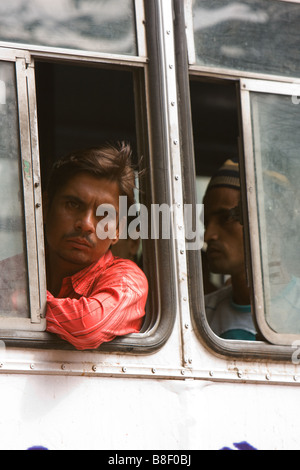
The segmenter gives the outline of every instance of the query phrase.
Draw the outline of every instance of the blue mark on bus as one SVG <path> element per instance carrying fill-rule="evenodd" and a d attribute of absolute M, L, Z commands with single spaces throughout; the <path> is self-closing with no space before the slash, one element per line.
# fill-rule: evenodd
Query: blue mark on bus
<path fill-rule="evenodd" d="M 237 449 L 237 450 L 242 451 L 254 451 L 258 450 L 251 445 L 245 441 L 242 442 L 238 443 L 233 443 L 233 447 L 234 445 L 235 449 L 232 449 L 228 447 L 225 447 L 219 450 L 226 451 L 231 451 Z"/>

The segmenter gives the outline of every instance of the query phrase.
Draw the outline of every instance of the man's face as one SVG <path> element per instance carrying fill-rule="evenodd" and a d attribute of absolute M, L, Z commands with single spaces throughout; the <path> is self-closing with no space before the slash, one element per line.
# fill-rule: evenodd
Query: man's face
<path fill-rule="evenodd" d="M 82 269 L 97 261 L 107 252 L 111 245 L 118 241 L 118 229 L 116 232 L 116 236 L 113 240 L 109 239 L 102 240 L 98 238 L 96 231 L 100 219 L 96 216 L 97 208 L 101 205 L 109 205 L 114 207 L 117 215 L 117 225 L 118 223 L 119 201 L 119 187 L 117 182 L 97 178 L 87 173 L 79 173 L 70 179 L 63 188 L 57 191 L 50 204 L 46 199 L 45 208 L 45 214 L 46 236 L 48 246 L 49 254 L 70 269 L 70 272 Z"/>
<path fill-rule="evenodd" d="M 233 275 L 239 274 L 245 271 L 243 228 L 240 223 L 232 218 L 229 213 L 230 210 L 238 206 L 240 199 L 240 191 L 228 188 L 212 188 L 206 195 L 204 201 L 205 227 L 205 241 L 207 244 L 207 257 L 210 271 L 214 273 Z"/>

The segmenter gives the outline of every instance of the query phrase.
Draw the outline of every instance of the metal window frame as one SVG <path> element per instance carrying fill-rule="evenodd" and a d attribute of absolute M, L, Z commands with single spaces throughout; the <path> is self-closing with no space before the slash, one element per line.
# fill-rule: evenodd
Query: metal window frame
<path fill-rule="evenodd" d="M 135 15 L 136 25 L 136 33 L 137 51 L 139 57 L 147 57 L 147 50 L 146 31 L 145 24 L 146 26 L 145 9 L 144 4 L 144 0 L 133 0 L 134 2 Z"/>
<path fill-rule="evenodd" d="M 172 0 L 154 0 L 145 4 L 145 13 L 147 20 L 147 57 L 132 57 L 103 54 L 84 55 L 62 50 L 53 51 L 43 47 L 33 51 L 32 47 L 27 53 L 27 61 L 33 65 L 29 74 L 33 73 L 34 60 L 62 60 L 79 64 L 85 64 L 132 70 L 137 78 L 135 82 L 137 124 L 144 142 L 139 142 L 146 154 L 144 160 L 149 168 L 148 175 L 147 202 L 172 206 L 172 154 L 178 152 L 177 139 L 179 139 L 178 130 L 177 109 L 169 100 L 167 90 L 173 89 L 173 101 L 177 101 L 176 87 L 175 58 L 171 68 L 168 59 L 165 41 L 168 41 L 168 50 L 174 51 Z M 116 338 L 113 342 L 102 344 L 95 352 L 101 352 L 135 354 L 149 354 L 159 350 L 167 342 L 174 328 L 177 310 L 177 287 L 175 279 L 175 252 L 174 239 L 169 240 L 148 240 L 145 244 L 146 273 L 149 280 L 152 311 L 143 332 Z M 0 336 L 7 346 L 44 349 L 76 350 L 72 345 L 49 333 L 33 331 L 24 333 L 19 329 L 0 332 Z M 144 29 L 142 1 L 137 0 L 138 14 Z M 28 100 L 35 100 L 34 90 Z M 36 115 L 31 116 L 36 126 Z"/>
<path fill-rule="evenodd" d="M 20 139 L 20 162 L 22 178 L 21 182 L 23 191 L 26 248 L 27 252 L 28 284 L 31 288 L 29 294 L 30 318 L 18 318 L 0 317 L 0 331 L 15 328 L 24 331 L 44 331 L 46 327 L 45 312 L 46 301 L 45 290 L 45 275 L 43 245 L 43 223 L 41 209 L 41 197 L 39 165 L 37 156 L 38 150 L 36 111 L 36 104 L 33 93 L 35 88 L 34 77 L 30 68 L 30 55 L 26 52 L 0 49 L 0 58 L 1 62 L 11 62 L 15 63 L 18 110 L 19 131 Z"/>
<path fill-rule="evenodd" d="M 249 256 L 252 268 L 252 292 L 256 292 L 252 300 L 255 312 L 255 318 L 259 331 L 267 341 L 275 345 L 290 346 L 300 339 L 300 335 L 286 334 L 280 334 L 271 329 L 266 320 L 265 299 L 269 292 L 265 292 L 263 276 L 263 272 L 266 271 L 263 267 L 264 261 L 260 240 L 266 241 L 266 234 L 264 228 L 264 221 L 259 218 L 258 209 L 260 204 L 258 198 L 257 183 L 261 182 L 262 175 L 259 172 L 259 162 L 254 154 L 254 136 L 253 121 L 251 107 L 251 92 L 260 93 L 266 95 L 281 95 L 290 97 L 292 106 L 292 96 L 300 96 L 300 84 L 280 83 L 274 81 L 252 80 L 244 79 L 240 81 L 240 100 L 244 149 L 244 156 L 242 164 L 243 168 L 243 176 L 245 181 L 244 188 L 244 199 L 247 204 L 249 216 L 248 221 L 248 231 L 249 236 L 248 243 Z"/>
<path fill-rule="evenodd" d="M 183 32 L 186 26 L 181 0 L 174 0 L 176 16 L 175 22 L 176 26 L 175 33 L 177 48 L 178 78 L 178 84 L 181 106 L 179 112 L 180 117 L 182 156 L 183 180 L 184 202 L 196 205 L 195 176 L 195 161 L 193 144 L 192 121 L 189 83 L 190 75 L 194 77 L 204 77 L 209 80 L 229 80 L 236 83 L 238 100 L 240 100 L 240 83 L 247 74 L 239 74 L 234 71 L 208 68 L 190 65 L 188 52 L 189 36 L 185 43 Z M 190 311 L 194 329 L 202 343 L 211 351 L 218 356 L 235 360 L 272 360 L 282 362 L 290 362 L 295 349 L 289 346 L 271 344 L 261 341 L 253 342 L 224 340 L 215 335 L 208 324 L 205 309 L 201 255 L 200 251 L 188 251 L 187 255 Z M 281 82 L 289 86 L 294 84 L 295 80 L 284 77 L 272 77 L 259 74 L 250 74 L 251 78 L 260 78 L 264 82 L 277 80 L 276 85 Z M 244 206 L 244 213 L 247 214 L 247 201 L 245 193 L 242 198 Z M 241 154 L 243 154 L 244 144 L 242 137 L 240 141 Z M 186 0 L 185 5 L 190 4 L 190 0 Z M 244 178 L 242 188 L 246 187 Z M 248 122 L 242 124 L 247 128 Z M 240 174 L 244 175 L 243 167 Z M 245 231 L 249 233 L 247 226 Z M 247 241 L 247 246 L 251 245 Z"/>

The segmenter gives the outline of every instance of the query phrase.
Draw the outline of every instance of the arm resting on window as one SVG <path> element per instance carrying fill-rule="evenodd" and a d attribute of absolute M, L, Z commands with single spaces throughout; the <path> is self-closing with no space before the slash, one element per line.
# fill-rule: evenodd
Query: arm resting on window
<path fill-rule="evenodd" d="M 47 331 L 57 334 L 63 339 L 69 342 L 79 350 L 90 349 L 96 349 L 104 342 L 110 341 L 119 336 L 139 332 L 142 324 L 142 319 L 145 313 L 145 307 L 148 291 L 148 287 L 146 279 L 138 288 L 134 288 L 128 284 L 123 277 L 122 283 L 118 285 L 107 287 L 88 298 L 82 297 L 80 299 L 60 298 L 55 298 L 48 291 L 47 296 Z"/>

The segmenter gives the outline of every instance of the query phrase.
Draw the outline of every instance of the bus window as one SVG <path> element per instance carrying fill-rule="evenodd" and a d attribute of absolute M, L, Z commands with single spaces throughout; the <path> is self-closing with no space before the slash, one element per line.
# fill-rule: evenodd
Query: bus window
<path fill-rule="evenodd" d="M 39 61 L 35 62 L 40 153 L 43 187 L 46 187 L 49 174 L 54 162 L 61 157 L 73 151 L 123 141 L 130 143 L 135 158 L 133 162 L 137 171 L 136 184 L 136 201 L 145 207 L 151 204 L 152 191 L 148 189 L 153 167 L 149 168 L 146 132 L 140 132 L 141 128 L 145 129 L 144 118 L 136 114 L 145 109 L 142 100 L 143 71 L 128 68 L 106 67 L 86 67 L 81 64 L 73 64 Z M 101 350 L 113 351 L 127 347 L 134 351 L 152 348 L 161 343 L 161 338 L 165 339 L 165 330 L 174 319 L 169 311 L 161 313 L 158 301 L 158 287 L 154 273 L 160 268 L 153 261 L 153 241 L 144 238 L 140 240 L 123 240 L 114 247 L 113 254 L 124 256 L 136 262 L 145 273 L 149 283 L 149 295 L 144 323 L 140 334 L 118 338 L 110 343 L 101 345 Z M 48 347 L 56 347 L 48 338 Z M 151 337 L 151 331 L 155 326 L 155 336 Z M 68 347 L 58 341 L 58 347 Z M 129 226 L 131 221 L 131 214 L 127 216 Z M 164 328 L 157 328 L 161 321 Z M 142 176 L 138 177 L 141 169 Z"/>
<path fill-rule="evenodd" d="M 0 40 L 4 42 L 60 48 L 77 50 L 136 55 L 135 21 L 134 14 L 134 2 L 130 0 L 100 0 L 87 2 L 83 0 L 56 0 L 49 2 L 42 0 L 29 1 L 17 0 L 3 0 L 0 4 Z"/>
<path fill-rule="evenodd" d="M 219 355 L 233 358 L 290 360 L 293 345 L 299 341 L 297 321 L 292 320 L 291 310 L 298 310 L 298 252 L 297 245 L 298 221 L 298 190 L 294 180 L 299 172 L 297 152 L 299 148 L 299 116 L 298 109 L 300 100 L 299 61 L 296 53 L 299 37 L 297 32 L 300 9 L 298 0 L 273 0 L 268 2 L 244 0 L 240 2 L 195 0 L 185 3 L 186 15 L 183 22 L 181 0 L 174 0 L 177 21 L 176 34 L 179 70 L 185 73 L 178 73 L 178 87 L 181 100 L 180 123 L 182 131 L 182 156 L 185 175 L 184 196 L 187 203 L 201 203 L 211 179 L 222 167 L 239 163 L 240 205 L 227 212 L 228 224 L 241 223 L 244 237 L 244 263 L 249 294 L 247 305 L 242 304 L 255 329 L 255 337 L 220 338 L 207 314 L 207 297 L 227 288 L 233 288 L 232 277 L 211 274 L 212 264 L 207 258 L 207 251 L 187 252 L 187 259 L 189 276 L 190 307 L 196 330 L 209 347 Z M 285 289 L 293 291 L 294 299 L 289 298 L 290 307 L 281 305 L 277 311 L 275 304 L 275 278 L 281 278 L 281 290 L 276 294 L 286 296 Z M 215 259 L 220 259 L 223 250 L 215 244 Z M 275 190 L 274 175 L 281 180 L 281 190 Z M 280 215 L 288 200 L 289 206 L 282 220 Z M 184 44 L 181 39 L 187 26 L 189 31 Z M 289 216 L 289 228 L 280 225 Z M 204 214 L 209 205 L 204 197 Z M 206 228 L 211 217 L 209 213 L 206 217 Z M 267 174 L 273 178 L 272 183 L 266 178 Z M 272 221 L 269 226 L 267 220 L 270 214 Z M 293 325 L 288 326 L 287 316 Z"/>
<path fill-rule="evenodd" d="M 74 151 L 124 141 L 131 144 L 137 170 L 143 170 L 139 180 L 139 203 L 144 210 L 144 219 L 147 233 L 143 232 L 142 224 L 137 223 L 142 233 L 142 251 L 130 253 L 142 268 L 149 282 L 149 291 L 145 320 L 139 333 L 119 337 L 100 346 L 101 351 L 141 354 L 153 352 L 161 348 L 171 335 L 175 323 L 176 303 L 175 262 L 172 239 L 151 238 L 152 224 L 150 207 L 154 202 L 159 206 L 164 203 L 171 207 L 169 143 L 167 137 L 169 122 L 165 104 L 166 96 L 165 78 L 161 71 L 166 61 L 162 48 L 162 21 L 158 3 L 127 0 L 91 2 L 67 0 L 52 3 L 50 9 L 38 0 L 33 10 L 31 2 L 15 1 L 5 3 L 5 28 L 0 26 L 0 54 L 17 64 L 17 94 L 17 104 L 19 111 L 21 158 L 25 169 L 32 164 L 31 178 L 24 190 L 24 203 L 22 210 L 25 215 L 26 248 L 28 271 L 28 290 L 31 320 L 41 323 L 28 333 L 19 322 L 1 331 L 1 338 L 7 345 L 39 348 L 74 349 L 72 345 L 46 332 L 46 273 L 41 190 L 46 188 L 51 169 L 57 160 Z M 127 57 L 137 55 L 136 30 L 138 34 L 138 50 L 142 57 Z M 1 100 L 5 85 L 0 81 Z M 144 12 L 147 19 L 147 26 L 145 30 Z M 24 40 L 28 46 L 23 49 Z M 158 279 L 164 279 L 163 286 Z"/>
<path fill-rule="evenodd" d="M 23 194 L 21 178 L 18 113 L 15 71 L 14 63 L 0 62 L 0 191 L 1 206 L 0 211 L 0 275 L 1 279 L 0 286 L 0 325 L 4 324 L 5 318 L 29 318 L 28 287 L 24 239 L 25 235 L 23 211 Z"/>
<path fill-rule="evenodd" d="M 140 142 L 137 138 L 136 131 L 135 100 L 134 92 L 135 80 L 134 73 L 130 71 L 102 68 L 85 67 L 81 65 L 55 63 L 37 62 L 35 66 L 36 72 L 37 102 L 39 117 L 39 138 L 43 188 L 45 188 L 53 165 L 59 158 L 76 151 L 124 141 L 129 143 L 133 151 L 133 163 L 138 171 Z M 131 241 L 127 239 L 119 242 L 112 250 L 114 255 L 133 260 L 143 269 L 142 243 L 138 240 Z M 134 193 L 138 203 L 139 198 L 138 189 Z M 137 175 L 136 180 L 137 189 L 140 183 Z"/>
<path fill-rule="evenodd" d="M 201 66 L 243 72 L 243 71 L 276 75 L 300 77 L 300 69 L 298 57 L 299 46 L 299 31 L 300 7 L 299 2 L 275 0 L 266 1 L 262 0 L 242 0 L 238 2 L 234 0 L 193 0 L 194 33 L 196 54 L 196 63 Z"/>
<path fill-rule="evenodd" d="M 202 268 L 199 283 L 203 285 L 204 300 L 198 299 L 198 307 L 194 306 L 194 311 L 203 311 L 201 331 L 207 333 L 206 322 L 212 332 L 222 339 L 243 341 L 248 344 L 259 343 L 288 346 L 299 340 L 299 299 L 300 281 L 298 244 L 300 223 L 298 177 L 300 173 L 298 149 L 300 145 L 298 129 L 300 116 L 299 111 L 300 86 L 291 84 L 248 80 L 237 81 L 214 80 L 192 77 L 190 84 L 196 175 L 196 202 L 204 204 L 205 242 L 199 261 Z M 242 91 L 239 103 L 237 89 Z M 236 272 L 241 274 L 237 279 Z"/>
<path fill-rule="evenodd" d="M 300 168 L 299 151 L 300 143 L 299 132 L 300 116 L 298 102 L 299 86 L 294 88 L 287 84 L 268 84 L 269 83 L 251 81 L 243 81 L 241 106 L 244 121 L 250 117 L 251 127 L 244 125 L 246 178 L 254 183 L 251 191 L 247 191 L 249 210 L 250 237 L 253 256 L 253 264 L 255 268 L 254 287 L 256 293 L 254 303 L 260 329 L 268 340 L 276 344 L 290 344 L 300 336 L 300 304 L 299 300 L 300 284 L 299 230 L 300 226 L 299 211 L 299 184 Z M 246 143 L 252 143 L 249 148 Z"/>

